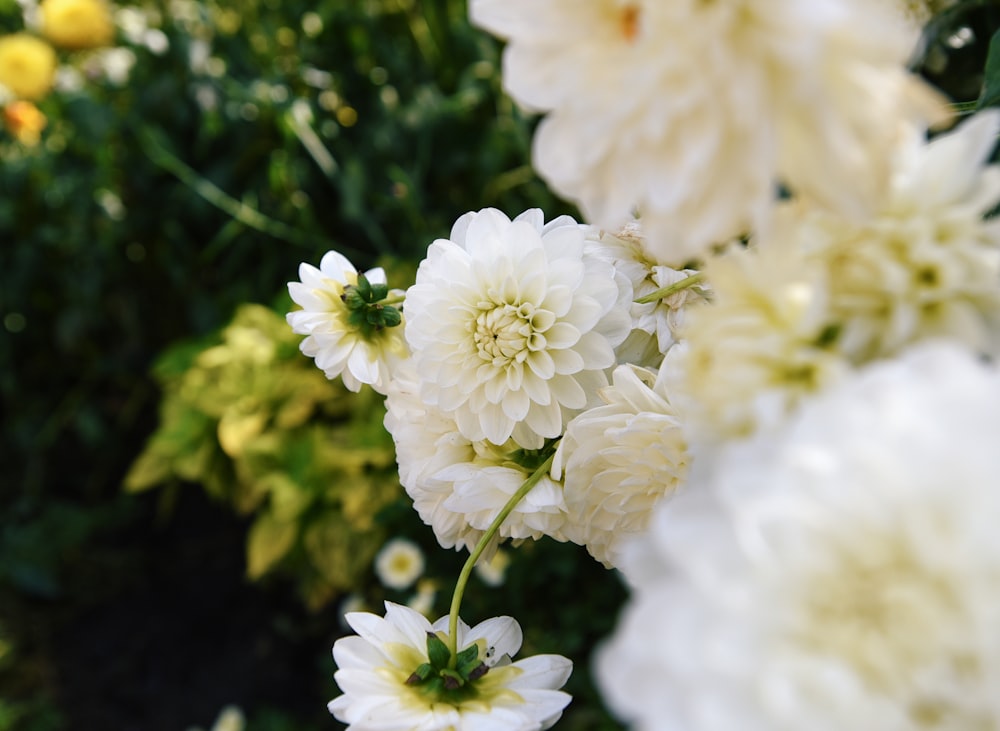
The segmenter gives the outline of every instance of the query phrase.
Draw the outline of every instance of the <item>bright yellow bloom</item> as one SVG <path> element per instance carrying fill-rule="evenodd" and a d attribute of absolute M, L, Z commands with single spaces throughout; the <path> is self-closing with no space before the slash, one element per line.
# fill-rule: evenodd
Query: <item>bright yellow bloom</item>
<path fill-rule="evenodd" d="M 56 53 L 48 43 L 27 33 L 18 33 L 0 37 L 0 84 L 4 85 L 18 98 L 30 100 L 39 100 L 49 92 L 53 84 L 57 63 Z"/>
<path fill-rule="evenodd" d="M 38 144 L 41 134 L 47 123 L 47 118 L 33 103 L 28 101 L 19 100 L 10 103 L 3 109 L 3 119 L 8 130 L 17 140 L 26 145 L 31 146 Z"/>
<path fill-rule="evenodd" d="M 115 30 L 109 6 L 105 0 L 42 0 L 40 6 L 43 34 L 55 45 L 69 49 L 80 49 L 95 48 L 110 45 L 113 39 Z"/>

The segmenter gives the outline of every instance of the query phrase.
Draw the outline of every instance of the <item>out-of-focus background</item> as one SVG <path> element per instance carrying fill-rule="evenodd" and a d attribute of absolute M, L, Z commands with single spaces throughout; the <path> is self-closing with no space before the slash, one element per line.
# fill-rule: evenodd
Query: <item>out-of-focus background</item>
<path fill-rule="evenodd" d="M 548 217 L 575 211 L 550 193 L 529 166 L 533 121 L 501 94 L 499 43 L 468 25 L 462 0 L 283 0 L 123 2 L 108 8 L 111 26 L 91 25 L 87 1 L 66 0 L 69 36 L 48 38 L 38 31 L 45 2 L 0 0 L 0 81 L 20 88 L 5 97 L 0 145 L 0 396 L 4 412 L 0 449 L 0 731 L 184 731 L 193 727 L 279 731 L 338 728 L 324 704 L 337 694 L 330 651 L 347 608 L 380 609 L 383 600 L 412 603 L 434 617 L 444 615 L 463 556 L 440 548 L 409 505 L 397 481 L 391 440 L 382 428 L 382 399 L 370 391 L 352 395 L 304 358 L 283 318 L 290 306 L 284 284 L 333 248 L 363 269 L 382 264 L 394 286 L 407 286 L 427 245 L 465 212 L 493 205 L 511 215 L 540 206 Z M 503 551 L 493 573 L 473 579 L 462 613 L 470 621 L 510 613 L 525 627 L 525 652 L 559 652 L 576 662 L 563 729 L 617 729 L 596 698 L 587 669 L 590 650 L 611 629 L 625 593 L 618 579 L 579 548 L 546 540 Z M 989 39 L 1000 23 L 998 3 L 972 0 L 954 5 L 930 26 L 914 63 L 959 103 L 979 98 Z M 407 588 L 386 588 L 372 566 L 375 555 L 395 536 L 421 548 L 427 563 Z M 58 67 L 53 88 L 30 86 L 51 52 Z"/>

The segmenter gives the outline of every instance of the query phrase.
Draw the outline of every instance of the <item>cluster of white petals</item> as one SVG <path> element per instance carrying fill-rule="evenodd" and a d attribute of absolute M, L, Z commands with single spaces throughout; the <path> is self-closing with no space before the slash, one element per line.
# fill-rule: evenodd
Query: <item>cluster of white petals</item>
<path fill-rule="evenodd" d="M 406 295 L 407 324 L 406 335 L 421 382 L 420 397 L 424 402 L 454 416 L 459 432 L 469 440 L 503 445 L 513 437 L 522 448 L 540 449 L 546 439 L 559 437 L 570 418 L 594 402 L 598 390 L 608 383 L 605 370 L 615 364 L 615 347 L 625 339 L 631 326 L 627 306 L 632 294 L 627 282 L 606 260 L 588 254 L 585 245 L 586 228 L 565 216 L 544 224 L 542 213 L 534 208 L 512 220 L 493 208 L 463 215 L 453 227 L 450 240 L 440 239 L 431 244 Z"/>
<path fill-rule="evenodd" d="M 681 397 L 695 441 L 714 441 L 746 434 L 784 419 L 803 395 L 825 388 L 851 367 L 894 354 L 907 345 L 929 338 L 947 337 L 985 354 L 995 354 L 1000 344 L 1000 223 L 983 215 L 1000 201 L 1000 167 L 986 164 L 1000 129 L 1000 113 L 986 112 L 929 143 L 915 139 L 901 148 L 894 164 L 891 193 L 875 216 L 864 224 L 853 224 L 799 200 L 779 208 L 768 232 L 748 248 L 737 247 L 708 263 L 704 270 L 713 292 L 711 305 L 692 309 L 684 330 L 685 341 L 671 387 Z"/>
<path fill-rule="evenodd" d="M 995 524 L 1000 511 L 1000 373 L 957 344 L 940 341 L 917 346 L 897 359 L 868 365 L 836 386 L 808 400 L 780 431 L 729 444 L 712 461 L 695 465 L 690 488 L 654 517 L 654 528 L 631 546 L 626 564 L 634 593 L 610 642 L 600 650 L 596 664 L 598 681 L 613 709 L 637 729 L 781 731 L 862 728 L 916 731 L 1000 728 L 1000 547 Z"/>
<path fill-rule="evenodd" d="M 589 410 L 571 421 L 557 453 L 554 471 L 564 471 L 564 492 L 567 511 L 566 534 L 570 540 L 586 547 L 590 554 L 609 567 L 618 566 L 620 545 L 632 536 L 645 530 L 655 506 L 676 490 L 686 477 L 689 461 L 681 422 L 669 401 L 664 382 L 657 374 L 631 365 L 621 365 L 614 371 L 613 384 L 601 392 L 606 405 Z"/>
<path fill-rule="evenodd" d="M 629 308 L 633 329 L 616 351 L 620 363 L 630 363 L 653 369 L 658 367 L 664 355 L 679 338 L 688 308 L 706 301 L 706 289 L 698 285 L 682 288 L 673 293 L 650 302 L 636 302 L 698 273 L 693 269 L 680 270 L 656 263 L 645 251 L 646 241 L 639 222 L 631 222 L 615 233 L 592 228 L 587 240 L 593 255 L 608 259 L 618 273 L 625 276 L 631 284 L 634 299 Z"/>
<path fill-rule="evenodd" d="M 555 724 L 571 697 L 560 690 L 573 670 L 570 661 L 560 655 L 538 655 L 510 662 L 521 646 L 522 632 L 516 621 L 509 617 L 494 617 L 471 628 L 459 619 L 456 645 L 459 651 L 480 645 L 488 670 L 454 700 L 438 697 L 407 681 L 420 665 L 428 662 L 428 632 L 447 640 L 448 620 L 446 616 L 432 624 L 415 610 L 387 602 L 385 617 L 367 613 L 349 613 L 345 619 L 358 634 L 338 639 L 332 650 L 338 669 L 334 677 L 343 693 L 328 704 L 331 712 L 352 731 L 541 731 Z"/>
<path fill-rule="evenodd" d="M 898 10 L 869 0 L 728 0 L 713 2 L 691 0 L 471 0 L 472 21 L 507 41 L 503 59 L 504 87 L 523 107 L 547 113 L 534 138 L 534 166 L 556 191 L 579 203 L 590 222 L 614 231 L 637 209 L 658 262 L 677 267 L 704 256 L 711 246 L 758 228 L 774 201 L 779 181 L 845 216 L 864 216 L 880 201 L 889 179 L 885 153 L 897 137 L 897 123 L 924 123 L 941 113 L 936 94 L 904 69 L 917 35 Z"/>
<path fill-rule="evenodd" d="M 288 283 L 289 296 L 303 309 L 288 313 L 287 319 L 294 332 L 306 335 L 300 346 L 303 354 L 315 358 L 316 364 L 331 379 L 340 376 L 348 389 L 357 392 L 365 383 L 384 395 L 394 368 L 407 353 L 402 326 L 383 328 L 366 334 L 349 321 L 350 310 L 342 298 L 346 287 L 358 285 L 358 271 L 341 253 L 330 251 L 324 255 L 318 268 L 303 262 L 299 269 L 300 281 Z M 363 274 L 372 284 L 386 284 L 385 272 L 380 268 L 374 268 Z"/>
<path fill-rule="evenodd" d="M 500 446 L 485 440 L 473 441 L 462 435 L 453 415 L 426 404 L 420 398 L 421 382 L 412 359 L 400 366 L 387 395 L 385 425 L 395 443 L 400 480 L 424 523 L 431 526 L 440 544 L 445 548 L 472 549 L 509 500 L 534 471 L 535 466 L 523 449 L 511 440 Z M 501 539 L 537 539 L 544 535 L 563 541 L 566 510 L 561 483 L 546 473 L 515 507 L 501 526 L 492 544 L 484 555 L 489 560 Z"/>

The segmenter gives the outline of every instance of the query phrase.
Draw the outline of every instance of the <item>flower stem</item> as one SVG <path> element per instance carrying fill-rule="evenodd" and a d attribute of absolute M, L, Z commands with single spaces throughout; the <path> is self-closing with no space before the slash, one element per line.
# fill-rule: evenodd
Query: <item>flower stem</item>
<path fill-rule="evenodd" d="M 665 298 L 678 292 L 700 283 L 704 278 L 704 272 L 699 272 L 694 274 L 642 297 L 635 299 L 634 302 L 640 304 L 651 303 Z"/>
<path fill-rule="evenodd" d="M 449 667 L 454 668 L 457 662 L 458 644 L 457 632 L 460 606 L 469 577 L 479 558 L 499 529 L 503 522 L 524 497 L 541 479 L 549 471 L 555 455 L 553 453 L 530 475 L 507 502 L 479 540 L 464 565 L 457 580 L 450 607 L 448 645 L 450 652 Z"/>

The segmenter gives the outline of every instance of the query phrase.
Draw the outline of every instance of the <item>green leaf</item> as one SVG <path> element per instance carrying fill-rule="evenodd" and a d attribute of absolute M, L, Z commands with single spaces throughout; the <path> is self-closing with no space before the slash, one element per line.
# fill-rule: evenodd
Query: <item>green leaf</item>
<path fill-rule="evenodd" d="M 1000 29 L 991 37 L 985 68 L 982 91 L 977 103 L 977 109 L 1000 105 Z"/>

